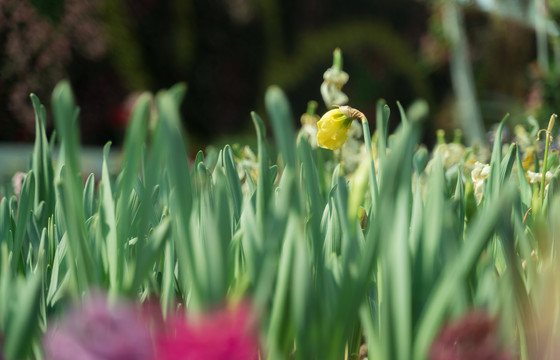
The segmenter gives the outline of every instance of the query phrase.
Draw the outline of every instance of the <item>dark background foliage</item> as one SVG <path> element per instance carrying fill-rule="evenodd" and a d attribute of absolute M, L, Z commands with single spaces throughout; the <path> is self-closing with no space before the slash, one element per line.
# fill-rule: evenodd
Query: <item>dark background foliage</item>
<path fill-rule="evenodd" d="M 385 98 L 393 108 L 397 99 L 405 106 L 419 98 L 425 99 L 431 107 L 425 140 L 432 141 L 435 128 L 453 129 L 456 125 L 455 98 L 449 74 L 450 49 L 442 25 L 445 20 L 439 1 L 354 0 L 350 1 L 242 0 L 56 0 L 0 0 L 0 84 L 0 141 L 30 141 L 34 135 L 34 118 L 28 95 L 34 91 L 47 105 L 54 85 L 62 78 L 70 79 L 81 108 L 82 141 L 86 144 L 102 144 L 108 140 L 120 142 L 134 96 L 141 90 L 156 91 L 180 81 L 187 82 L 188 92 L 183 108 L 185 123 L 192 145 L 199 147 L 222 138 L 251 133 L 250 110 L 263 113 L 263 93 L 269 84 L 279 84 L 290 97 L 296 122 L 310 100 L 319 100 L 321 112 L 326 110 L 319 93 L 323 72 L 332 64 L 332 52 L 336 46 L 343 50 L 345 70 L 351 77 L 344 90 L 350 97 L 350 104 L 364 112 L 373 122 L 377 98 Z M 556 74 L 536 66 L 535 29 L 518 19 L 484 11 L 473 1 L 461 6 L 465 17 L 465 28 L 478 98 L 486 128 L 510 111 L 519 122 L 529 113 L 540 117 L 558 103 Z"/>

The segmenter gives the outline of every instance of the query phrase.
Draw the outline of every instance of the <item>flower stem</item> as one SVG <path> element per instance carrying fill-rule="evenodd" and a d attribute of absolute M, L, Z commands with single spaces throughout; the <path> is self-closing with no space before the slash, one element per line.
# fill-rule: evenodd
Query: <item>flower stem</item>
<path fill-rule="evenodd" d="M 369 173 L 370 181 L 370 189 L 372 204 L 372 213 L 375 213 L 374 209 L 376 208 L 377 204 L 377 200 L 379 196 L 378 191 L 378 186 L 376 174 L 375 169 L 375 162 L 373 156 L 371 137 L 370 133 L 369 126 L 367 119 L 362 113 L 360 119 L 362 123 L 363 132 L 366 149 L 371 165 Z"/>
<path fill-rule="evenodd" d="M 341 48 L 336 48 L 333 53 L 333 68 L 338 69 L 336 70 L 342 71 L 342 64 L 343 66 L 342 57 L 342 53 L 340 49 Z"/>
<path fill-rule="evenodd" d="M 318 104 L 316 101 L 312 100 L 310 101 L 309 101 L 307 105 L 307 109 L 306 114 L 312 116 L 313 116 L 316 114 L 316 110 L 318 106 Z"/>
<path fill-rule="evenodd" d="M 550 118 L 547 130 L 545 132 L 545 143 L 544 156 L 542 170 L 542 177 L 540 187 L 540 191 L 541 203 L 544 204 L 544 194 L 546 178 L 547 167 L 548 157 L 548 152 L 552 138 L 551 133 L 556 117 L 557 119 L 557 114 L 552 114 L 551 118 Z"/>
<path fill-rule="evenodd" d="M 443 145 L 446 143 L 445 138 L 445 131 L 442 129 L 438 129 L 436 132 L 437 140 L 437 144 L 439 145 Z"/>

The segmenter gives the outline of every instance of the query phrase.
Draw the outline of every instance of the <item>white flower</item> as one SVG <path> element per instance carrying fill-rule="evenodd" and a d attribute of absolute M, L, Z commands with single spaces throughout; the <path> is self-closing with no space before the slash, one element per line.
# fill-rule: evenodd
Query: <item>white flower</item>
<path fill-rule="evenodd" d="M 542 173 L 540 172 L 535 172 L 528 170 L 526 174 L 527 179 L 531 185 L 532 184 L 543 181 L 542 180 Z M 551 171 L 546 172 L 545 180 L 545 184 L 548 184 L 553 175 Z"/>
<path fill-rule="evenodd" d="M 341 91 L 342 87 L 346 84 L 349 79 L 349 75 L 345 72 L 333 66 L 326 71 L 323 76 L 324 80 L 320 88 L 321 94 L 325 103 L 328 109 L 335 105 L 344 105 L 348 103 L 348 96 Z"/>
<path fill-rule="evenodd" d="M 476 161 L 473 169 L 471 172 L 471 178 L 473 185 L 474 195 L 478 205 L 481 202 L 484 190 L 484 181 L 488 178 L 490 170 L 490 165 L 481 163 Z"/>

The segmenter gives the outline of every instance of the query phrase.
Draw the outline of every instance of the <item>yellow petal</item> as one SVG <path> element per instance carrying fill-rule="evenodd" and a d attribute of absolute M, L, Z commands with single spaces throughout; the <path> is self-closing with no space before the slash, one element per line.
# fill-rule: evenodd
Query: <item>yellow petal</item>
<path fill-rule="evenodd" d="M 352 120 L 345 116 L 338 108 L 329 111 L 323 115 L 317 124 L 318 126 L 317 140 L 320 147 L 335 150 L 339 149 L 345 142 L 348 137 L 348 131 Z"/>

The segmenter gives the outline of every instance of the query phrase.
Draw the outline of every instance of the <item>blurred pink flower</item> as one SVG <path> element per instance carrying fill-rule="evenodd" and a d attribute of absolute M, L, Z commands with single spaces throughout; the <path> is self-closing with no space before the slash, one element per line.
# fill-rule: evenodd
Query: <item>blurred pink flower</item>
<path fill-rule="evenodd" d="M 11 182 L 12 180 L 12 183 L 14 194 L 18 199 L 20 198 L 21 190 L 24 181 L 27 175 L 27 173 L 21 172 L 16 172 L 13 176 Z"/>
<path fill-rule="evenodd" d="M 49 329 L 43 340 L 46 360 L 154 360 L 154 346 L 147 325 L 141 318 L 140 313 L 131 305 L 120 303 L 109 305 L 106 296 L 96 295 L 85 301 L 83 305 L 75 308 L 68 313 L 58 327 Z"/>
<path fill-rule="evenodd" d="M 448 324 L 444 327 L 432 345 L 429 357 L 430 360 L 509 360 L 513 359 L 512 355 L 502 349 L 499 342 L 497 330 L 497 320 L 490 318 L 487 314 L 475 311 L 467 314 L 454 323 Z"/>
<path fill-rule="evenodd" d="M 232 308 L 221 309 L 213 313 L 205 314 L 195 318 L 189 318 L 187 322 L 182 316 L 177 316 L 168 321 L 166 332 L 157 341 L 157 360 L 257 360 L 259 356 L 259 340 L 256 320 L 248 304 L 242 304 Z"/>

